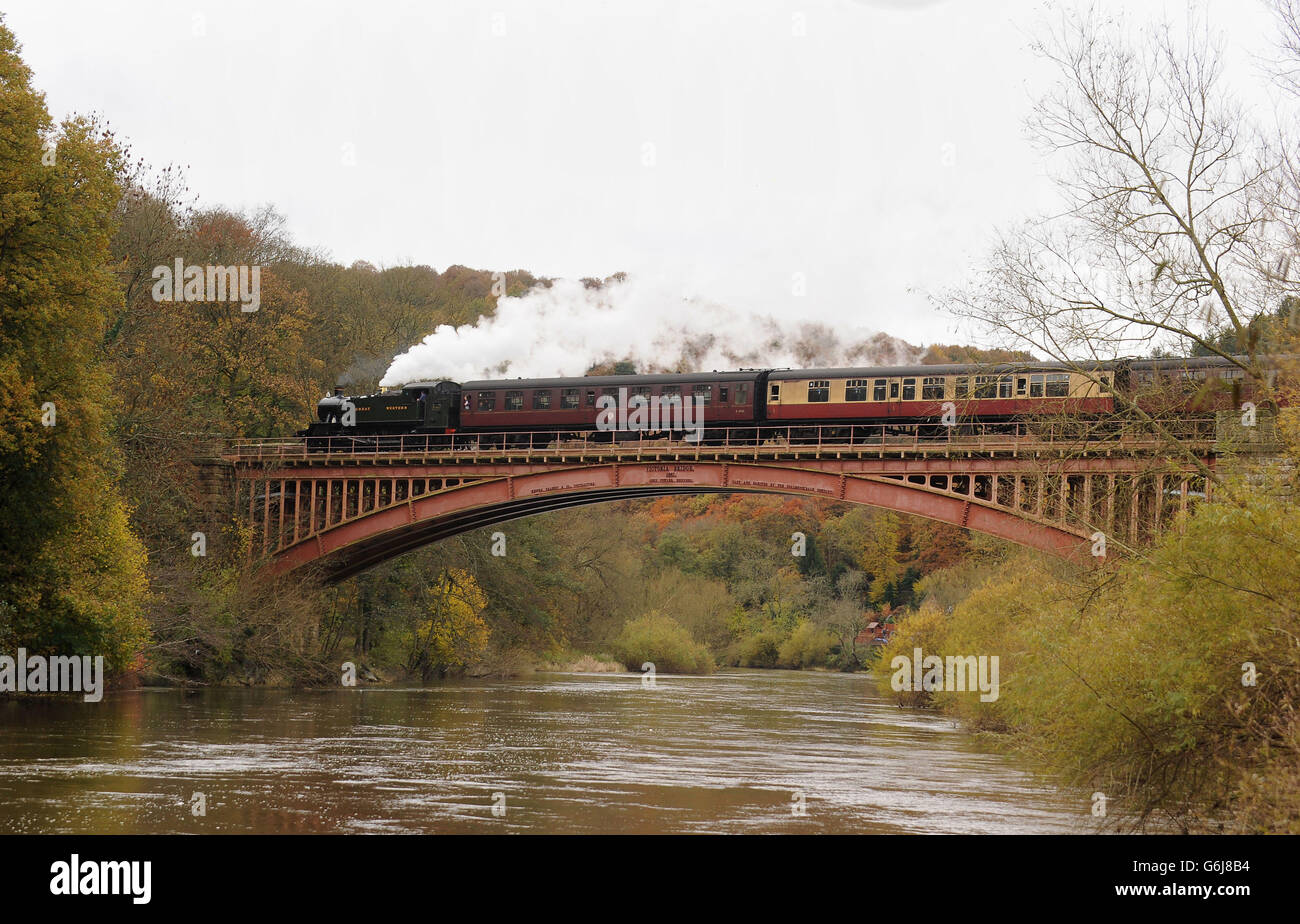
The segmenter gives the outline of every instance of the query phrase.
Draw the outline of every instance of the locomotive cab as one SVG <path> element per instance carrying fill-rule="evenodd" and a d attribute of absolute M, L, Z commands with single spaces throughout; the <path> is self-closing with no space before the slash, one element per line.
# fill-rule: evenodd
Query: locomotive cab
<path fill-rule="evenodd" d="M 444 380 L 436 382 L 416 382 L 403 387 L 403 391 L 415 401 L 418 409 L 420 423 L 418 429 L 423 432 L 445 433 L 453 431 L 459 426 L 460 404 L 460 386 L 453 382 Z"/>

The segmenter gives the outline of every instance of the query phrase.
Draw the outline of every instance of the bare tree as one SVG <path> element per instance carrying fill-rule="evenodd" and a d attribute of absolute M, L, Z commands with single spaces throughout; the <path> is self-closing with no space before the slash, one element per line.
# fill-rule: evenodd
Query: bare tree
<path fill-rule="evenodd" d="M 1090 12 L 1065 12 L 1033 50 L 1059 70 L 1057 85 L 1037 102 L 1028 123 L 1032 138 L 1052 161 L 1063 210 L 1002 233 L 990 260 L 970 288 L 949 292 L 941 300 L 945 307 L 1003 335 L 1000 339 L 1085 368 L 1090 362 L 1164 348 L 1193 349 L 1233 361 L 1265 388 L 1256 320 L 1276 311 L 1289 287 L 1285 276 L 1262 269 L 1284 265 L 1296 242 L 1275 205 L 1280 166 L 1223 85 L 1220 49 L 1205 26 L 1193 20 L 1182 30 L 1163 24 L 1134 31 L 1121 22 Z"/>
<path fill-rule="evenodd" d="M 1300 253 L 1300 142 L 1293 129 L 1296 113 L 1294 104 L 1300 102 L 1300 0 L 1274 0 L 1273 5 L 1278 32 L 1276 56 L 1269 63 L 1275 82 L 1284 92 L 1292 104 L 1289 111 L 1279 112 L 1278 127 L 1273 145 L 1279 169 L 1275 173 L 1265 201 L 1271 218 L 1284 230 L 1288 246 L 1275 263 L 1264 265 L 1263 269 L 1275 283 L 1292 295 L 1300 290 L 1300 260 L 1291 259 Z"/>

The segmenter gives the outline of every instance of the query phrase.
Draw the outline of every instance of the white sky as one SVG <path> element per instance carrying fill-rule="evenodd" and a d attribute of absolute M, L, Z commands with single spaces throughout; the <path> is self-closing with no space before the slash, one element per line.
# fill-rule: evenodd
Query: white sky
<path fill-rule="evenodd" d="M 180 163 L 203 204 L 250 208 L 269 201 L 285 214 L 297 243 L 323 247 L 339 262 L 454 264 L 573 277 L 628 271 L 647 280 L 751 312 L 879 329 L 920 343 L 956 339 L 953 321 L 931 311 L 922 293 L 959 281 L 997 227 L 1049 205 L 1043 162 L 1023 138 L 1022 119 L 1050 76 L 1025 48 L 1044 6 L 1029 0 L 775 0 L 654 2 L 573 0 L 405 3 L 377 2 L 71 3 L 60 0 L 6 0 L 5 12 L 55 116 L 98 110 L 151 164 Z M 1272 48 L 1272 23 L 1261 0 L 1206 0 L 1210 22 L 1227 40 L 1232 81 L 1250 93 L 1261 80 L 1252 58 Z M 1101 2 L 1134 15 L 1182 12 L 1185 2 Z M 792 294 L 795 273 L 805 274 L 806 296 Z"/>

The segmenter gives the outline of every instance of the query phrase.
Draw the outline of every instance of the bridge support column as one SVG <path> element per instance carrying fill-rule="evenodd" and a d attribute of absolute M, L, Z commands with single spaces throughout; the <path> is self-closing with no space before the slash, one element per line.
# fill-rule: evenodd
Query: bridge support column
<path fill-rule="evenodd" d="M 263 481 L 264 495 L 263 522 L 263 535 L 262 552 L 264 556 L 267 552 L 267 548 L 269 540 L 270 506 L 270 485 L 269 481 Z"/>
<path fill-rule="evenodd" d="M 1106 532 L 1108 536 L 1113 536 L 1115 527 L 1115 504 L 1116 478 L 1114 474 L 1108 474 L 1107 479 L 1106 510 L 1105 514 Z"/>
<path fill-rule="evenodd" d="M 1128 541 L 1136 546 L 1139 536 L 1139 522 L 1138 518 L 1141 492 L 1141 478 L 1135 475 L 1131 480 L 1131 489 L 1129 523 Z"/>
<path fill-rule="evenodd" d="M 223 534 L 228 530 L 232 515 L 239 515 L 241 510 L 240 484 L 236 476 L 236 466 L 218 456 L 197 458 L 195 463 L 198 468 L 196 483 L 197 491 L 192 500 L 198 517 L 192 528 L 202 531 L 208 538 L 210 547 L 214 538 Z"/>

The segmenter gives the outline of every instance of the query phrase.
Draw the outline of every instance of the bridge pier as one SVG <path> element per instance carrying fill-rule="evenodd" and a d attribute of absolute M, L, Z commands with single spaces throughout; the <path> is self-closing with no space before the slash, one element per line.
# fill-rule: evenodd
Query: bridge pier
<path fill-rule="evenodd" d="M 192 531 L 199 531 L 205 535 L 208 550 L 212 550 L 219 540 L 225 537 L 236 521 L 233 502 L 236 495 L 238 482 L 237 465 L 232 461 L 215 455 L 205 456 L 193 460 L 196 467 L 196 498 L 199 515 L 197 521 L 192 524 Z"/>

